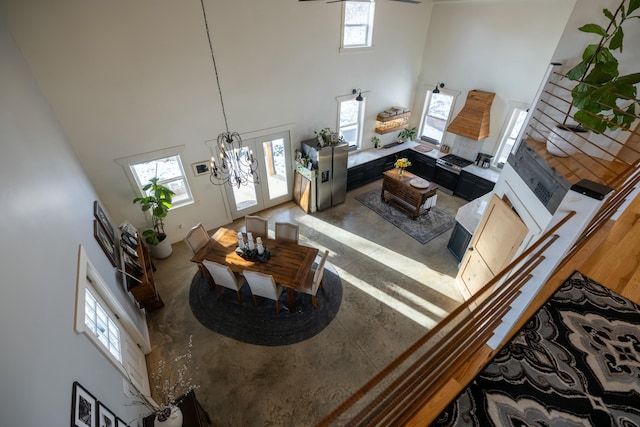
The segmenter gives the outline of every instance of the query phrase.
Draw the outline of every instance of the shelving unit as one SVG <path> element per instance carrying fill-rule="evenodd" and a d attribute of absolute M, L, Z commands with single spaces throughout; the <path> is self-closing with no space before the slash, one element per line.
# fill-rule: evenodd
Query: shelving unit
<path fill-rule="evenodd" d="M 378 115 L 376 119 L 376 123 L 375 132 L 378 134 L 384 134 L 400 130 L 407 128 L 409 123 L 410 111 L 406 111 L 402 113 L 386 116 L 382 113 Z M 393 110 L 388 110 L 384 113 L 391 114 Z"/>
<path fill-rule="evenodd" d="M 124 280 L 127 286 L 127 291 L 131 292 L 140 309 L 145 309 L 149 312 L 163 307 L 164 304 L 155 286 L 153 275 L 155 268 L 152 262 L 149 249 L 143 243 L 136 229 L 126 222 L 126 232 L 121 228 L 122 232 L 121 245 L 126 245 L 129 249 L 122 247 L 120 251 L 124 274 Z"/>

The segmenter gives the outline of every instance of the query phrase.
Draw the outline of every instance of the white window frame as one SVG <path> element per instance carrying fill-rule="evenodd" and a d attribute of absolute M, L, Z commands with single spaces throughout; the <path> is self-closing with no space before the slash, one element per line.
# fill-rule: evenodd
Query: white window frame
<path fill-rule="evenodd" d="M 373 46 L 373 36 L 375 12 L 375 1 L 363 2 L 354 2 L 344 1 L 342 9 L 342 18 L 340 52 L 352 52 L 360 50 L 370 50 Z M 368 22 L 366 25 L 367 39 L 364 44 L 352 45 L 345 45 L 345 29 L 349 26 L 346 22 L 346 10 L 349 3 L 369 3 L 369 17 Z"/>
<path fill-rule="evenodd" d="M 181 170 L 181 176 L 172 180 L 158 181 L 165 186 L 169 181 L 173 181 L 181 178 L 184 182 L 187 195 L 185 199 L 177 202 L 174 200 L 171 210 L 189 205 L 194 203 L 194 196 L 193 196 L 183 162 L 183 157 L 184 145 L 167 148 L 147 153 L 116 159 L 116 163 L 122 166 L 126 172 L 127 176 L 138 195 L 143 197 L 147 195 L 142 189 L 149 182 L 141 182 L 133 169 L 133 165 L 166 158 L 177 156 L 179 165 Z"/>
<path fill-rule="evenodd" d="M 120 371 L 127 382 L 131 381 L 143 393 L 150 394 L 149 382 L 146 370 L 145 354 L 151 351 L 150 341 L 146 327 L 146 321 L 143 316 L 144 331 L 140 331 L 126 311 L 112 293 L 88 257 L 84 247 L 79 245 L 78 265 L 76 283 L 76 294 L 74 324 L 74 331 L 78 334 L 85 336 L 107 359 L 114 367 Z M 87 289 L 119 330 L 120 354 L 119 359 L 110 351 L 93 331 L 85 325 L 86 295 Z"/>
<path fill-rule="evenodd" d="M 521 102 L 509 101 L 509 111 L 500 134 L 498 148 L 492 162 L 493 167 L 501 168 L 499 159 L 502 157 L 502 152 L 507 149 L 510 152 L 517 148 L 517 143 L 519 138 L 527 124 L 526 115 L 530 106 L 528 104 Z M 512 137 L 513 130 L 517 123 L 517 118 L 522 113 L 526 113 L 520 129 L 515 137 Z M 514 141 L 510 148 L 508 145 L 510 141 Z"/>
<path fill-rule="evenodd" d="M 341 111 L 342 103 L 348 101 L 354 101 L 354 98 L 359 94 L 363 97 L 363 101 L 355 101 L 358 105 L 358 115 L 356 123 L 349 124 L 349 128 L 355 126 L 357 130 L 356 146 L 356 150 L 360 150 L 362 146 L 362 142 L 364 126 L 364 115 L 367 96 L 369 92 L 359 92 L 355 96 L 354 94 L 344 95 L 336 97 L 337 105 L 337 120 L 336 127 L 338 135 L 342 135 L 342 129 L 346 127 L 341 125 Z"/>
<path fill-rule="evenodd" d="M 425 85 L 425 94 L 423 106 L 417 139 L 421 142 L 433 145 L 437 147 L 441 146 L 443 143 L 447 133 L 446 129 L 448 126 L 452 117 L 452 112 L 454 111 L 456 102 L 460 92 L 443 88 L 439 88 L 440 92 L 441 93 L 452 97 L 451 107 L 447 116 L 442 138 L 439 142 L 430 139 L 428 140 L 422 139 L 423 129 L 427 122 L 429 109 L 433 93 L 432 91 L 435 85 Z"/>

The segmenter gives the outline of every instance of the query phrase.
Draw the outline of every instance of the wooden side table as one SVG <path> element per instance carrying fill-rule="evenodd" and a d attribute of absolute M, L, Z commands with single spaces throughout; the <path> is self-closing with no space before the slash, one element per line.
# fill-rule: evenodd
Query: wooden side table
<path fill-rule="evenodd" d="M 209 415 L 202 407 L 196 398 L 194 390 L 186 394 L 178 406 L 181 410 L 183 415 L 183 427 L 202 427 L 211 425 L 211 421 Z M 143 424 L 144 427 L 154 427 L 155 414 L 144 417 Z"/>

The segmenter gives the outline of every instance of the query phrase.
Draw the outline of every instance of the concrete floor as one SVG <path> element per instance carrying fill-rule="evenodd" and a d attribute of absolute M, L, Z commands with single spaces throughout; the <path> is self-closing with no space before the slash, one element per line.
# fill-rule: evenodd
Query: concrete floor
<path fill-rule="evenodd" d="M 168 259 L 156 261 L 156 285 L 166 307 L 149 314 L 148 320 L 153 351 L 147 356 L 149 373 L 154 371 L 160 358 L 168 362 L 186 350 L 189 336 L 193 336 L 193 380 L 199 385 L 196 395 L 216 426 L 307 426 L 315 424 L 351 395 L 458 305 L 463 300 L 455 284 L 457 261 L 446 248 L 450 231 L 422 245 L 355 200 L 357 194 L 380 187 L 381 181 L 348 192 L 346 202 L 330 209 L 308 215 L 293 203 L 287 203 L 258 213 L 269 219 L 270 236 L 276 221 L 290 221 L 300 225 L 300 243 L 330 250 L 329 261 L 341 277 L 344 288 L 342 305 L 336 317 L 328 327 L 311 339 L 294 345 L 278 347 L 265 347 L 242 343 L 220 335 L 202 326 L 191 313 L 188 302 L 189 285 L 198 267 L 189 261 L 190 253 L 182 241 L 173 245 L 174 252 Z M 467 201 L 438 192 L 438 207 L 452 215 Z M 244 218 L 226 226 L 237 230 L 243 226 Z"/>

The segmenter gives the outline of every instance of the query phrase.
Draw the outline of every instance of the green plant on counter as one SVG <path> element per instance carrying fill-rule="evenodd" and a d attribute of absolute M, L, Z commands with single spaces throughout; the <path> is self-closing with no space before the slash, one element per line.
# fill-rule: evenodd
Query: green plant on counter
<path fill-rule="evenodd" d="M 371 137 L 371 141 L 374 147 L 375 148 L 379 148 L 381 142 L 379 137 L 375 136 L 372 136 L 374 137 Z"/>
<path fill-rule="evenodd" d="M 412 140 L 417 136 L 417 129 L 414 127 L 410 128 L 407 128 L 402 130 L 398 135 L 398 139 L 403 141 Z"/>
<path fill-rule="evenodd" d="M 570 70 L 566 75 L 568 79 L 579 82 L 572 90 L 573 106 L 578 109 L 573 118 L 583 127 L 596 133 L 601 133 L 608 129 L 620 128 L 628 131 L 635 118 L 638 102 L 636 98 L 637 89 L 635 85 L 640 82 L 640 73 L 636 73 L 620 76 L 618 68 L 619 62 L 612 53 L 618 49 L 622 53 L 624 34 L 622 24 L 631 19 L 640 19 L 640 14 L 632 15 L 640 6 L 640 0 L 623 0 L 615 13 L 603 8 L 603 13 L 609 21 L 606 28 L 594 23 L 586 24 L 578 29 L 583 32 L 601 35 L 600 43 L 596 44 L 589 44 L 582 53 L 582 61 Z M 565 126 L 571 110 L 571 105 L 563 123 Z"/>

